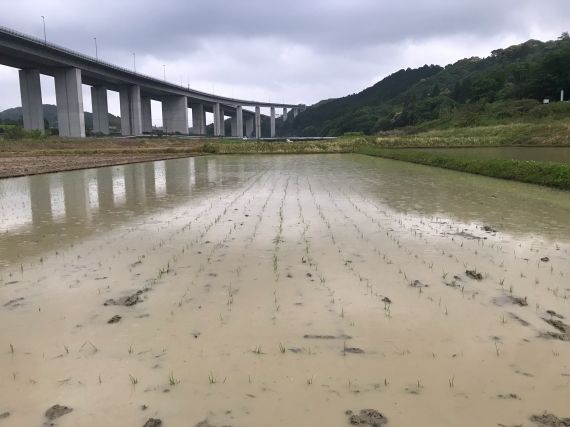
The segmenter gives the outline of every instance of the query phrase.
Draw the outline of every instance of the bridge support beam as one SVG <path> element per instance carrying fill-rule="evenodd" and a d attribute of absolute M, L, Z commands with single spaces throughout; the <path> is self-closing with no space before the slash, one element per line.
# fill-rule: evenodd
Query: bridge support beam
<path fill-rule="evenodd" d="M 282 119 L 283 117 L 283 122 L 286 122 L 288 117 L 287 115 L 288 113 L 287 114 L 287 109 L 285 106 L 283 109 L 283 114 Z"/>
<path fill-rule="evenodd" d="M 130 136 L 128 135 L 138 136 L 142 135 L 142 115 L 141 102 L 140 87 L 135 85 L 131 86 L 125 86 L 121 87 L 119 92 L 120 96 L 121 128 L 121 132 L 123 136 Z"/>
<path fill-rule="evenodd" d="M 221 136 L 222 134 L 221 127 L 222 129 L 223 123 L 223 114 L 221 110 L 221 107 L 219 103 L 215 103 L 213 106 L 214 124 L 214 136 Z"/>
<path fill-rule="evenodd" d="M 270 136 L 271 138 L 275 138 L 276 134 L 276 119 L 275 121 L 276 116 L 275 107 L 270 107 Z"/>
<path fill-rule="evenodd" d="M 261 138 L 261 118 L 260 107 L 256 105 L 255 110 L 255 136 L 256 140 Z"/>
<path fill-rule="evenodd" d="M 106 88 L 101 86 L 93 86 L 91 89 L 91 94 L 93 117 L 93 132 L 108 135 L 109 133 L 108 101 Z"/>
<path fill-rule="evenodd" d="M 81 138 L 85 137 L 85 129 L 82 88 L 81 70 L 76 68 L 63 68 L 55 70 L 54 74 L 59 135 L 63 137 L 70 137 Z"/>
<path fill-rule="evenodd" d="M 245 122 L 245 136 L 249 138 L 253 137 L 254 129 L 254 116 L 250 115 L 246 117 Z"/>
<path fill-rule="evenodd" d="M 142 131 L 143 134 L 151 134 L 153 129 L 152 128 L 152 120 L 151 99 L 148 97 L 141 97 L 141 109 Z"/>
<path fill-rule="evenodd" d="M 242 106 L 237 106 L 236 108 L 236 112 L 235 123 L 236 131 L 235 135 L 232 131 L 232 136 L 238 137 L 239 138 L 243 138 L 243 110 Z"/>
<path fill-rule="evenodd" d="M 44 131 L 44 117 L 43 113 L 41 89 L 39 70 L 30 69 L 28 70 L 20 70 L 19 73 L 20 88 L 22 107 L 24 130 L 37 130 Z"/>
<path fill-rule="evenodd" d="M 186 96 L 170 96 L 163 98 L 162 103 L 163 125 L 165 132 L 188 135 L 188 101 Z"/>
<path fill-rule="evenodd" d="M 298 116 L 299 110 L 298 108 L 293 108 L 293 118 L 296 118 Z"/>
<path fill-rule="evenodd" d="M 204 106 L 203 104 L 193 104 L 192 107 L 192 118 L 193 126 L 192 133 L 195 135 L 206 135 L 206 122 Z"/>

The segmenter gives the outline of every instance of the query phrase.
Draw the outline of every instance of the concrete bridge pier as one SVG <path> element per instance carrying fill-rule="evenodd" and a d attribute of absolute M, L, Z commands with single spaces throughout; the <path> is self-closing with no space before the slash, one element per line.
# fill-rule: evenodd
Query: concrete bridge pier
<path fill-rule="evenodd" d="M 237 106 L 236 109 L 235 123 L 236 131 L 235 135 L 232 131 L 232 136 L 239 137 L 237 138 L 242 138 L 243 136 L 243 110 L 242 106 Z"/>
<path fill-rule="evenodd" d="M 151 98 L 147 97 L 141 97 L 141 111 L 142 131 L 143 134 L 149 133 L 148 134 L 152 133 L 152 117 L 151 102 Z"/>
<path fill-rule="evenodd" d="M 108 135 L 109 133 L 108 101 L 106 88 L 101 86 L 93 86 L 91 89 L 91 93 L 93 117 L 93 132 Z"/>
<path fill-rule="evenodd" d="M 286 122 L 287 120 L 287 108 L 285 107 L 283 108 L 283 112 L 282 119 L 283 117 L 283 122 Z"/>
<path fill-rule="evenodd" d="M 255 136 L 256 140 L 261 138 L 261 118 L 260 107 L 256 105 L 255 110 Z"/>
<path fill-rule="evenodd" d="M 251 138 L 253 136 L 254 130 L 254 117 L 252 116 L 247 116 L 245 120 L 245 136 L 249 138 Z"/>
<path fill-rule="evenodd" d="M 220 104 L 220 124 L 219 135 L 223 137 L 225 136 L 225 113 L 223 108 Z"/>
<path fill-rule="evenodd" d="M 120 97 L 121 127 L 121 132 L 123 136 L 130 136 L 128 135 L 138 136 L 142 135 L 142 114 L 141 101 L 140 86 L 134 85 L 130 86 L 122 86 L 119 91 Z"/>
<path fill-rule="evenodd" d="M 222 135 L 221 128 L 223 125 L 223 114 L 221 111 L 221 107 L 219 103 L 215 103 L 213 106 L 214 124 L 214 136 L 220 136 Z"/>
<path fill-rule="evenodd" d="M 276 125 L 275 118 L 276 116 L 275 107 L 270 107 L 270 136 L 271 138 L 275 138 L 276 134 Z"/>
<path fill-rule="evenodd" d="M 76 68 L 60 68 L 55 70 L 54 74 L 59 135 L 63 137 L 73 137 L 78 138 L 85 137 L 85 129 L 83 104 L 81 70 Z"/>
<path fill-rule="evenodd" d="M 43 114 L 40 75 L 38 70 L 28 69 L 19 71 L 20 90 L 21 96 L 24 130 L 39 130 L 44 131 L 44 118 Z"/>
<path fill-rule="evenodd" d="M 203 104 L 193 104 L 192 107 L 192 116 L 193 126 L 192 133 L 195 135 L 206 135 L 206 122 L 204 106 Z"/>
<path fill-rule="evenodd" d="M 188 134 L 188 101 L 186 96 L 170 96 L 163 98 L 162 103 L 163 125 L 166 133 L 174 133 L 186 135 Z"/>
<path fill-rule="evenodd" d="M 231 136 L 233 137 L 237 137 L 237 114 L 236 116 L 232 116 L 230 119 L 231 129 Z"/>
<path fill-rule="evenodd" d="M 294 119 L 298 116 L 299 110 L 298 108 L 293 108 L 293 117 Z"/>

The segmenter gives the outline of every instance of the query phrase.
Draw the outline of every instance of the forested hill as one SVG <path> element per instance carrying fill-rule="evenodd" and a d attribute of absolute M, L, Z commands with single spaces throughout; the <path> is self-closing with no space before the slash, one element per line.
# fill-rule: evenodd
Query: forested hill
<path fill-rule="evenodd" d="M 459 113 L 465 109 L 485 109 L 490 104 L 499 103 L 508 109 L 509 101 L 518 108 L 522 105 L 529 109 L 546 98 L 554 101 L 559 99 L 561 90 L 565 90 L 570 100 L 570 36 L 565 32 L 558 40 L 545 42 L 530 40 L 522 44 L 496 50 L 487 58 L 470 58 L 461 60 L 444 68 L 432 65 L 414 69 L 401 70 L 359 93 L 317 104 L 310 107 L 294 121 L 290 120 L 280 127 L 279 133 L 283 135 L 318 136 L 337 136 L 349 132 L 362 132 L 369 134 L 441 119 Z M 514 101 L 524 99 L 534 100 L 520 104 Z"/>

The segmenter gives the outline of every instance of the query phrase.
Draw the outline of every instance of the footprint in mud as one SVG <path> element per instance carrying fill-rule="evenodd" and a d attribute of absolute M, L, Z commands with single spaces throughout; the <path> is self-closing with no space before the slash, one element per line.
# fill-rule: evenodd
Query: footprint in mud
<path fill-rule="evenodd" d="M 10 412 L 2 412 L 4 413 L 0 413 L 0 420 L 8 418 L 11 414 Z"/>
<path fill-rule="evenodd" d="M 351 425 L 366 425 L 374 427 L 378 427 L 384 425 L 388 423 L 388 418 L 378 411 L 373 409 L 364 409 L 360 410 L 359 414 L 355 414 L 350 410 L 346 411 L 346 413 L 349 417 L 349 421 Z"/>
<path fill-rule="evenodd" d="M 149 418 L 143 426 L 144 427 L 161 427 L 162 425 L 162 420 L 153 418 Z"/>

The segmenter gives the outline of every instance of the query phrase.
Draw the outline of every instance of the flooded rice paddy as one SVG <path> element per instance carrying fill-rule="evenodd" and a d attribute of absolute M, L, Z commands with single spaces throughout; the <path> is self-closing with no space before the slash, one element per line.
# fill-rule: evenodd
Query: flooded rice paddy
<path fill-rule="evenodd" d="M 194 158 L 4 180 L 0 181 L 0 426 L 158 426 L 221 426 L 323 426 L 370 425 L 497 426 L 534 425 L 531 416 L 570 417 L 570 197 L 568 193 L 399 162 L 355 155 L 237 156 Z"/>

